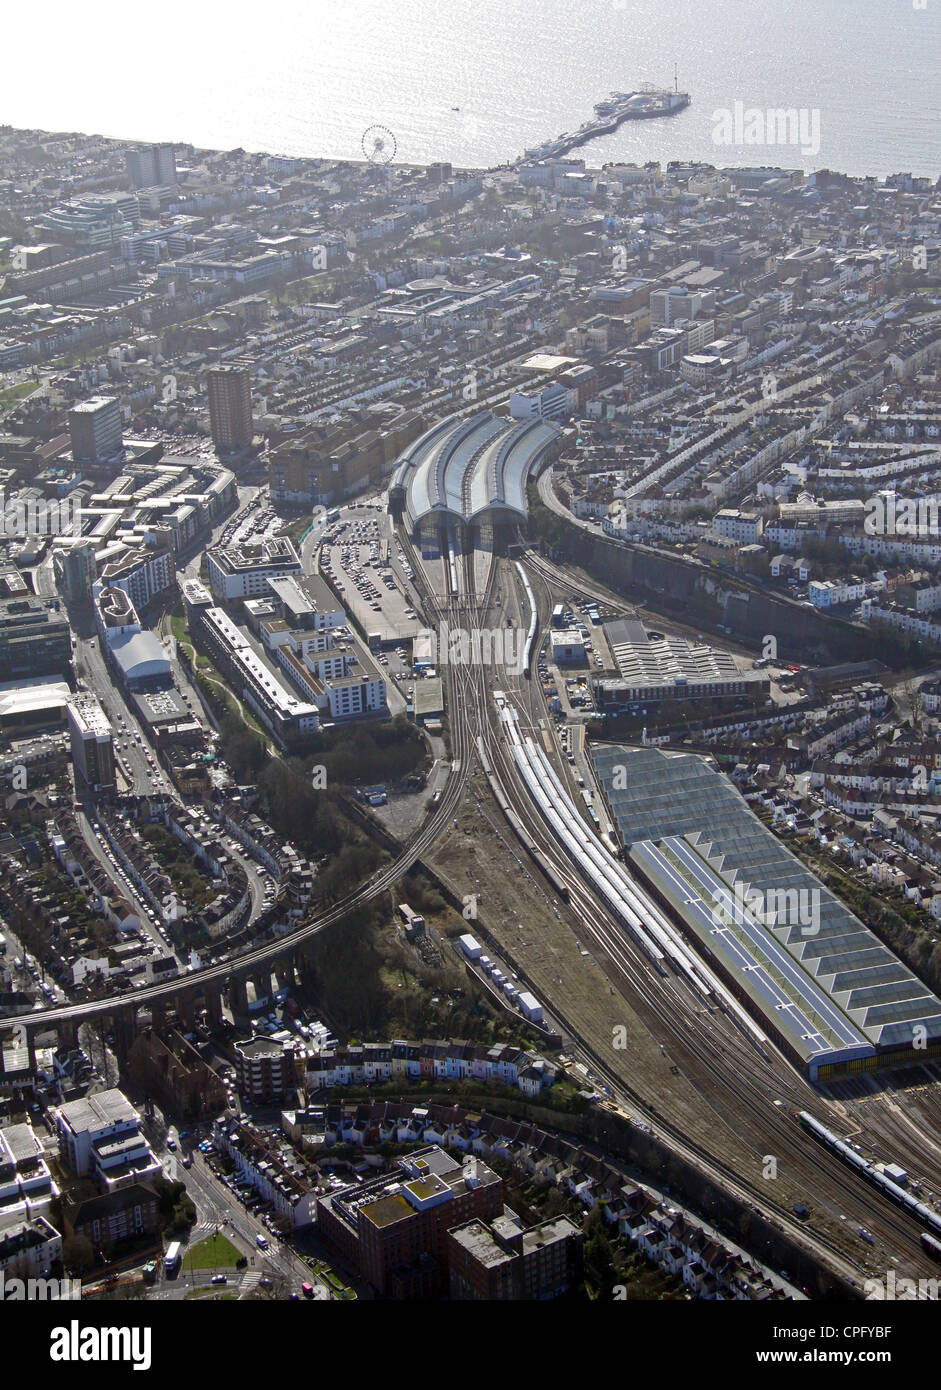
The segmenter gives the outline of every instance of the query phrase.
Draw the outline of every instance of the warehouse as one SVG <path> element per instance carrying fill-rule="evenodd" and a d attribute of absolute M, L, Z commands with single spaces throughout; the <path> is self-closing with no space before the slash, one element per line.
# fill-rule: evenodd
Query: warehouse
<path fill-rule="evenodd" d="M 695 754 L 669 754 L 659 749 L 606 745 L 591 754 L 617 832 L 635 874 L 695 948 L 811 1080 L 825 1080 L 894 1066 L 920 1064 L 941 1054 L 941 1003 L 915 975 L 756 818 L 732 783 Z"/>
<path fill-rule="evenodd" d="M 584 665 L 586 658 L 585 643 L 578 628 L 562 628 L 550 630 L 550 660 L 557 665 Z"/>
<path fill-rule="evenodd" d="M 0 729 L 8 737 L 21 737 L 42 730 L 62 727 L 66 720 L 66 707 L 71 695 L 68 685 L 63 681 L 37 679 L 25 684 L 8 684 L 0 687 Z"/>
<path fill-rule="evenodd" d="M 622 619 L 604 624 L 605 636 L 619 671 L 619 678 L 596 680 L 594 684 L 599 711 L 610 715 L 648 713 L 663 700 L 706 700 L 756 701 L 766 698 L 770 691 L 770 679 L 766 671 L 740 669 L 731 654 L 677 637 L 648 633 L 641 621 L 634 619 Z"/>

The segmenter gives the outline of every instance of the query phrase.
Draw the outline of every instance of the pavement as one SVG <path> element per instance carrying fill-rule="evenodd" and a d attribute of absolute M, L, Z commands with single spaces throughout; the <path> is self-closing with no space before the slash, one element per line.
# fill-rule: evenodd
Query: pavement
<path fill-rule="evenodd" d="M 184 1183 L 197 1211 L 199 1224 L 189 1242 L 190 1247 L 202 1238 L 219 1229 L 250 1262 L 245 1273 L 287 1280 L 292 1292 L 299 1292 L 302 1282 L 311 1282 L 317 1288 L 318 1282 L 306 1261 L 255 1218 L 217 1177 L 197 1148 L 192 1151 L 192 1166 L 187 1170 L 179 1162 L 176 1166 L 176 1177 Z M 269 1247 L 265 1252 L 258 1248 L 256 1237 L 260 1235 L 267 1239 Z M 325 1291 L 320 1298 L 333 1297 L 326 1285 L 319 1285 Z M 230 1275 L 230 1282 L 234 1283 L 234 1276 Z"/>

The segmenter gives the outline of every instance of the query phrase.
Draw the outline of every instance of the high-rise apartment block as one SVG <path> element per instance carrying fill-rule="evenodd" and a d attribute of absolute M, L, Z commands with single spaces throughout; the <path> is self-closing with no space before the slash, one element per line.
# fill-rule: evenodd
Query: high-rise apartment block
<path fill-rule="evenodd" d="M 159 144 L 157 145 L 140 145 L 128 151 L 125 157 L 128 178 L 131 188 L 138 189 L 175 185 L 177 181 L 175 150 L 173 144 Z"/>
<path fill-rule="evenodd" d="M 74 771 L 91 789 L 113 786 L 115 782 L 115 765 L 112 727 L 95 697 L 84 695 L 69 702 L 67 709 L 68 726 Z"/>
<path fill-rule="evenodd" d="M 57 588 L 67 603 L 86 603 L 91 601 L 93 583 L 96 577 L 95 544 L 89 540 L 83 540 L 70 547 L 56 550 L 53 554 L 53 567 Z"/>
<path fill-rule="evenodd" d="M 211 434 L 214 443 L 218 449 L 226 451 L 251 447 L 254 433 L 250 376 L 247 370 L 235 368 L 214 368 L 208 372 L 208 390 Z"/>
<path fill-rule="evenodd" d="M 73 458 L 77 462 L 101 463 L 120 458 L 123 448 L 121 408 L 117 399 L 109 396 L 98 396 L 78 404 L 69 412 L 69 426 Z"/>

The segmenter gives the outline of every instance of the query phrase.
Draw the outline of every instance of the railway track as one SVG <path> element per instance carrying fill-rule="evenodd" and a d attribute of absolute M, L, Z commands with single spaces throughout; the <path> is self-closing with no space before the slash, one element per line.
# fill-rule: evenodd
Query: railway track
<path fill-rule="evenodd" d="M 754 1150 L 757 1164 L 768 1154 L 818 1201 L 831 1210 L 832 1219 L 856 1210 L 888 1249 L 903 1252 L 921 1267 L 924 1263 L 915 1225 L 890 1204 L 874 1202 L 870 1189 L 822 1155 L 811 1151 L 791 1115 L 799 1108 L 821 1106 L 821 1095 L 793 1071 L 789 1063 L 769 1044 L 767 1056 L 714 1006 L 706 1005 L 673 975 L 663 980 L 594 898 L 572 866 L 565 861 L 526 793 L 517 788 L 515 768 L 492 718 L 493 702 L 484 683 L 478 681 L 478 702 L 487 732 L 482 735 L 493 770 L 524 829 L 568 887 L 570 908 L 580 932 L 591 938 L 638 1017 L 655 1037 L 663 1040 L 671 1058 L 719 1117 Z M 598 1072 L 635 1113 L 734 1187 L 796 1234 L 802 1231 L 789 1208 L 721 1163 L 717 1156 L 679 1130 L 624 1079 L 553 999 L 551 1008 Z M 513 696 L 536 738 L 551 722 L 539 682 L 503 669 L 494 682 Z M 537 564 L 532 582 L 541 586 L 546 609 L 551 609 L 551 583 L 558 580 Z M 851 1261 L 844 1249 L 815 1230 L 813 1238 L 848 1266 Z M 538 662 L 538 649 L 531 653 L 532 676 Z M 865 1268 L 856 1260 L 851 1266 L 860 1274 Z M 507 841 L 513 854 L 514 837 Z"/>

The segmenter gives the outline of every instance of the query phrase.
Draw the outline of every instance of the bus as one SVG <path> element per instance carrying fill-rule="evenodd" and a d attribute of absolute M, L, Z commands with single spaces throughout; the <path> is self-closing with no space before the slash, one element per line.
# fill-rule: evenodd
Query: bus
<path fill-rule="evenodd" d="M 176 1273 L 181 1263 L 181 1246 L 179 1242 L 174 1242 L 167 1248 L 164 1259 L 164 1264 L 165 1272 L 168 1277 Z"/>
<path fill-rule="evenodd" d="M 340 510 L 337 506 L 328 510 L 326 518 L 327 522 L 332 522 L 338 520 L 340 516 Z"/>

